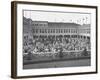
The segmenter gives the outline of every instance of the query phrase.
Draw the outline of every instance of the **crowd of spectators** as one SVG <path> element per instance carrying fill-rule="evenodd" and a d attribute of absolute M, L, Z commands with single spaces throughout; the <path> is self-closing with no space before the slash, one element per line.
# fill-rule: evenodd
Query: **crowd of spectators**
<path fill-rule="evenodd" d="M 24 46 L 23 49 L 24 47 L 23 51 L 24 55 L 26 52 L 26 54 L 30 54 L 30 53 L 34 55 L 37 54 L 35 55 L 41 56 L 45 55 L 46 56 L 58 54 L 59 54 L 61 58 L 63 56 L 61 55 L 68 54 L 80 54 L 80 56 L 83 52 L 84 50 L 85 52 L 85 53 L 89 54 L 91 45 L 90 44 L 90 39 L 88 38 L 83 38 L 85 37 L 81 38 L 76 38 L 78 37 L 74 38 L 70 37 L 56 36 L 57 37 L 53 36 L 51 36 L 45 37 L 47 36 L 34 37 L 34 36 L 31 38 L 24 37 L 24 43 L 23 41 Z"/>

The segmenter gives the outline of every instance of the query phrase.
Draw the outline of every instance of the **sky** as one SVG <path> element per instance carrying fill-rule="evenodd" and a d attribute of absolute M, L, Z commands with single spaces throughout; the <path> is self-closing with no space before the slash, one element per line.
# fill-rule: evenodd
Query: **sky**
<path fill-rule="evenodd" d="M 46 11 L 34 10 L 36 11 L 32 10 L 31 11 L 29 10 L 24 10 L 23 12 L 23 16 L 27 18 L 30 18 L 34 21 L 43 21 L 56 22 L 72 22 L 80 24 L 90 24 L 91 20 L 90 22 L 91 14 L 87 13 L 83 13 L 69 12 L 64 12 L 50 11 Z"/>

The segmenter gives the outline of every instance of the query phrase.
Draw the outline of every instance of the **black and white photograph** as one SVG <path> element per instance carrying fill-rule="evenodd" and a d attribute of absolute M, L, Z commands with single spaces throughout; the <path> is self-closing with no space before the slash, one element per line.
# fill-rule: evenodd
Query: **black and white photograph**
<path fill-rule="evenodd" d="M 67 67 L 86 66 L 91 66 L 91 19 L 91 14 L 87 13 L 65 12 L 47 11 L 41 11 L 27 10 L 23 10 L 23 69 L 27 69 L 42 68 L 50 68 Z"/>
<path fill-rule="evenodd" d="M 97 6 L 88 6 L 80 5 L 60 4 L 45 3 L 31 2 L 25 2 L 15 1 L 13 2 L 12 3 L 12 58 L 12 64 L 12 77 L 15 78 L 37 77 L 56 76 L 70 75 L 79 74 L 86 74 L 97 73 Z"/>

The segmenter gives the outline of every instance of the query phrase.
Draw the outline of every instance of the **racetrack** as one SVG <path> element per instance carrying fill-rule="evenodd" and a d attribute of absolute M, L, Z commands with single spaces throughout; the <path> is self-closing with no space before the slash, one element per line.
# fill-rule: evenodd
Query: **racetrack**
<path fill-rule="evenodd" d="M 46 68 L 52 68 L 65 67 L 74 67 L 87 66 L 91 66 L 91 59 L 90 58 L 88 59 L 82 59 L 70 60 L 56 61 L 48 62 L 40 63 L 26 64 L 23 65 L 23 69 L 33 69 Z"/>

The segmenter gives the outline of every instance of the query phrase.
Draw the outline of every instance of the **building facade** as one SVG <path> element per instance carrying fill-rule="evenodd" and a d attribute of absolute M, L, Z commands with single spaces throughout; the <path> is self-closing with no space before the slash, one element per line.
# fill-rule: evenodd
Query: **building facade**
<path fill-rule="evenodd" d="M 78 25 L 80 24 L 72 23 L 68 23 L 58 22 L 54 22 L 40 21 L 33 21 L 31 24 L 32 31 L 32 35 L 40 37 L 38 36 L 47 36 L 45 37 L 51 36 L 55 36 L 56 37 L 62 35 L 63 38 L 65 35 L 65 37 L 80 38 L 90 38 L 90 24 Z"/>

